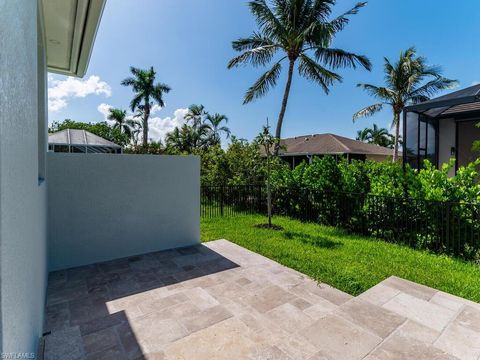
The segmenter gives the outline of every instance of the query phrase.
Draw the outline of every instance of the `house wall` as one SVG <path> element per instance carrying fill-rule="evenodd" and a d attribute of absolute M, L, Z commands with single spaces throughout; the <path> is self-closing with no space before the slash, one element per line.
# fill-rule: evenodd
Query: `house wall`
<path fill-rule="evenodd" d="M 42 37 L 37 19 L 37 1 L 0 1 L 0 8 L 0 353 L 35 352 L 42 332 L 43 316 L 46 282 L 46 183 L 38 180 L 41 168 L 39 150 L 45 153 L 46 149 L 42 148 L 39 136 L 46 136 L 45 93 L 44 94 L 46 74 Z"/>
<path fill-rule="evenodd" d="M 49 269 L 54 270 L 72 267 L 170 248 L 197 244 L 200 240 L 200 161 L 198 157 L 188 156 L 179 156 L 80 154 L 48 153 L 47 166 L 49 180 L 48 189 Z"/>
<path fill-rule="evenodd" d="M 386 156 L 388 155 L 371 155 L 373 154 L 366 155 L 366 159 L 378 162 L 382 162 L 387 160 L 392 161 L 393 153 L 393 149 L 392 151 L 392 155 Z M 399 156 L 401 160 L 401 153 Z"/>
<path fill-rule="evenodd" d="M 449 162 L 451 158 L 455 158 L 455 155 L 451 155 L 451 148 L 456 146 L 456 127 L 454 119 L 440 119 L 439 122 L 439 152 L 438 154 L 440 167 L 445 163 Z M 454 166 L 449 173 L 450 176 L 455 176 L 455 171 Z"/>

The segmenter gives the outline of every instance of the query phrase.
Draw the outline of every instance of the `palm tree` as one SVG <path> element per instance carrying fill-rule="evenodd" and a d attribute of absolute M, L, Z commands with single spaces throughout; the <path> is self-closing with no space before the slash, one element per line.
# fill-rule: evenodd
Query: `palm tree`
<path fill-rule="evenodd" d="M 222 122 L 228 123 L 228 119 L 226 115 L 216 113 L 212 115 L 210 114 L 206 115 L 206 120 L 205 122 L 208 127 L 209 131 L 209 143 L 213 145 L 220 145 L 221 141 L 221 134 L 223 133 L 228 139 L 231 132 L 227 126 L 221 126 Z"/>
<path fill-rule="evenodd" d="M 110 120 L 115 121 L 114 125 L 113 126 L 114 129 L 119 129 L 121 133 L 122 133 L 126 134 L 130 139 L 132 136 L 132 132 L 133 130 L 131 126 L 131 120 L 127 119 L 126 110 L 124 110 L 116 108 L 111 108 L 107 117 L 109 121 Z"/>
<path fill-rule="evenodd" d="M 300 75 L 320 85 L 327 94 L 331 85 L 342 80 L 341 76 L 331 70 L 348 67 L 355 68 L 359 65 L 370 71 L 371 62 L 364 56 L 354 54 L 341 49 L 331 47 L 332 41 L 336 34 L 345 28 L 349 21 L 349 16 L 356 14 L 366 3 L 359 3 L 350 10 L 336 18 L 329 20 L 335 0 L 251 0 L 248 5 L 259 27 L 259 31 L 253 33 L 250 37 L 238 39 L 232 43 L 233 49 L 242 53 L 228 62 L 228 69 L 244 64 L 249 63 L 255 67 L 265 66 L 274 60 L 273 66 L 260 77 L 247 91 L 244 98 L 244 105 L 266 94 L 270 88 L 275 86 L 282 70 L 282 63 L 285 59 L 288 63 L 288 75 L 276 128 L 275 137 L 280 139 L 282 126 L 290 92 L 295 66 L 298 60 L 298 71 Z M 274 151 L 274 155 L 278 155 L 279 146 L 277 141 Z M 281 56 L 277 59 L 275 55 L 281 51 Z"/>
<path fill-rule="evenodd" d="M 155 83 L 156 73 L 152 66 L 149 70 L 138 69 L 140 68 L 130 67 L 130 70 L 133 76 L 125 79 L 120 83 L 125 86 L 131 86 L 135 94 L 131 101 L 130 106 L 132 111 L 138 110 L 142 111 L 143 146 L 146 147 L 148 143 L 148 122 L 150 115 L 151 107 L 156 103 L 162 107 L 164 107 L 163 95 L 172 89 L 167 85 L 162 83 Z"/>
<path fill-rule="evenodd" d="M 365 129 L 357 131 L 357 135 L 356 139 L 360 141 L 368 143 L 370 140 L 370 128 L 365 128 Z"/>
<path fill-rule="evenodd" d="M 379 100 L 379 102 L 364 108 L 353 115 L 353 121 L 357 120 L 358 118 L 371 116 L 383 109 L 384 105 L 388 105 L 392 108 L 393 116 L 392 127 L 395 127 L 395 134 L 393 156 L 393 162 L 397 161 L 398 157 L 399 134 L 400 130 L 400 115 L 404 107 L 413 104 L 429 100 L 431 96 L 435 94 L 439 91 L 451 88 L 457 85 L 457 81 L 445 78 L 441 73 L 441 69 L 437 66 L 427 65 L 424 57 L 417 56 L 416 50 L 412 47 L 400 53 L 400 56 L 397 62 L 393 64 L 386 58 L 384 68 L 386 86 L 382 87 L 369 84 L 358 84 L 357 86 L 363 89 L 375 98 Z"/>
<path fill-rule="evenodd" d="M 206 124 L 206 120 L 209 114 L 205 109 L 203 105 L 191 105 L 187 113 L 184 117 L 186 121 L 191 123 L 188 137 L 189 139 L 191 148 L 196 149 L 203 147 L 207 145 L 207 136 L 210 129 L 208 125 Z M 187 134 L 187 128 L 184 124 L 184 133 Z"/>
<path fill-rule="evenodd" d="M 393 135 L 389 133 L 388 129 L 384 128 L 380 128 L 377 124 L 373 124 L 373 128 L 366 128 L 362 130 L 357 132 L 357 140 L 371 144 L 387 147 L 393 147 L 394 141 Z"/>

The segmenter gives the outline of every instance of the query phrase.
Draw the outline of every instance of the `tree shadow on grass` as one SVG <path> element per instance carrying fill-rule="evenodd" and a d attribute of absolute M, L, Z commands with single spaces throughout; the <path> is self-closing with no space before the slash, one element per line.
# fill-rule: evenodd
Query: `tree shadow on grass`
<path fill-rule="evenodd" d="M 307 234 L 305 233 L 289 231 L 284 231 L 283 235 L 286 239 L 293 240 L 298 240 L 305 244 L 309 244 L 315 246 L 328 249 L 334 249 L 344 245 L 343 243 L 338 241 L 334 241 L 326 237 Z"/>

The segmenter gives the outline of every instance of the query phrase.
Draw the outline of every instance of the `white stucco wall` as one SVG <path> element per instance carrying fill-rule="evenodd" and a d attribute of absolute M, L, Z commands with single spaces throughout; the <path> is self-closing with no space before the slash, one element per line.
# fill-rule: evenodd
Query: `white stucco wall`
<path fill-rule="evenodd" d="M 38 179 L 39 171 L 38 140 L 39 134 L 46 136 L 45 122 L 45 108 L 39 104 L 39 99 L 43 104 L 45 99 L 38 91 L 44 89 L 45 69 L 41 47 L 37 57 L 37 1 L 0 1 L 0 322 L 0 352 L 35 352 L 42 332 L 43 315 L 46 283 L 46 183 L 39 184 Z"/>
<path fill-rule="evenodd" d="M 441 119 L 439 122 L 439 165 L 442 166 L 442 164 L 449 162 L 451 158 L 455 158 L 455 155 L 451 155 L 451 148 L 455 146 L 456 132 L 456 128 L 454 119 Z M 454 166 L 449 173 L 450 176 L 455 176 L 455 171 Z"/>
<path fill-rule="evenodd" d="M 179 156 L 84 154 L 49 153 L 47 159 L 48 180 L 49 246 L 49 269 L 54 270 L 78 266 L 123 257 L 176 247 L 192 245 L 200 242 L 200 161 L 198 157 L 190 156 Z"/>

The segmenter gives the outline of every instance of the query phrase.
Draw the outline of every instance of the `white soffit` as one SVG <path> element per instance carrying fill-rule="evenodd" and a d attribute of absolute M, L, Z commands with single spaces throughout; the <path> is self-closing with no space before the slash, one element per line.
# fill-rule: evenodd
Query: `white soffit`
<path fill-rule="evenodd" d="M 87 68 L 98 28 L 106 0 L 42 0 L 45 31 L 46 52 L 48 71 L 65 75 L 84 76 Z"/>

